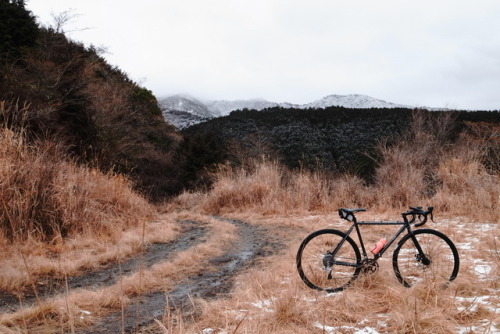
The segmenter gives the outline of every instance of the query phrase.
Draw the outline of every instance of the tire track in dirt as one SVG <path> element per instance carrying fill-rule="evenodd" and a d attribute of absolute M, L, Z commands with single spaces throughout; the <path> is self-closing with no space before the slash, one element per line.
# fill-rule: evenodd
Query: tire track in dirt
<path fill-rule="evenodd" d="M 224 254 L 209 261 L 211 265 L 217 267 L 216 271 L 204 272 L 179 283 L 173 290 L 167 293 L 163 291 L 152 293 L 135 298 L 133 302 L 122 311 L 114 313 L 100 320 L 100 322 L 92 327 L 81 331 L 81 333 L 132 333 L 151 323 L 156 319 L 161 319 L 167 307 L 185 313 L 190 313 L 196 316 L 197 311 L 191 301 L 191 296 L 195 298 L 199 297 L 207 299 L 212 299 L 224 297 L 231 291 L 236 275 L 245 269 L 255 265 L 259 258 L 275 254 L 281 246 L 280 240 L 272 240 L 272 235 L 263 227 L 253 225 L 243 221 L 214 217 L 214 218 L 232 223 L 238 228 L 239 239 L 232 243 L 229 250 Z"/>
<path fill-rule="evenodd" d="M 148 268 L 157 263 L 167 260 L 175 254 L 206 241 L 207 227 L 207 223 L 189 220 L 180 222 L 182 229 L 181 235 L 175 240 L 165 243 L 155 243 L 148 245 L 144 252 L 120 263 L 115 263 L 102 269 L 95 271 L 88 272 L 79 276 L 67 277 L 67 284 L 65 279 L 50 279 L 49 277 L 42 279 L 37 288 L 37 293 L 38 297 L 33 293 L 23 296 L 21 300 L 24 307 L 32 305 L 39 301 L 47 299 L 65 293 L 66 289 L 71 290 L 79 288 L 85 288 L 90 289 L 104 287 L 113 285 L 122 277 L 139 270 Z M 0 291 L 0 313 L 16 312 L 20 307 L 20 302 L 18 297 L 14 295 Z"/>

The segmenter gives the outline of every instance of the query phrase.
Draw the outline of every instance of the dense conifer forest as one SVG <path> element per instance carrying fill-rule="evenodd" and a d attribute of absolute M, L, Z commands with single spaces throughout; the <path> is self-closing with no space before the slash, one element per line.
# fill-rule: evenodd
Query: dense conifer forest
<path fill-rule="evenodd" d="M 232 112 L 229 116 L 213 119 L 184 130 L 183 134 L 191 139 L 196 138 L 192 144 L 197 147 L 190 150 L 204 152 L 197 156 L 207 163 L 223 158 L 231 160 L 235 164 L 242 163 L 245 159 L 258 157 L 264 155 L 278 159 L 285 165 L 291 168 L 321 169 L 341 173 L 348 172 L 358 175 L 369 182 L 373 176 L 373 171 L 378 162 L 380 146 L 389 146 L 400 141 L 405 135 L 409 135 L 416 114 L 424 114 L 427 121 L 424 126 L 431 134 L 444 130 L 439 128 L 437 120 L 445 115 L 453 119 L 452 126 L 443 133 L 447 142 L 453 142 L 462 131 L 468 129 L 471 134 L 479 135 L 474 124 L 499 124 L 500 116 L 497 111 L 435 111 L 403 109 L 349 109 L 341 107 L 332 107 L 324 109 L 296 109 L 274 108 L 261 111 L 245 110 Z M 494 161 L 488 163 L 493 166 Z M 220 153 L 214 154 L 217 149 Z"/>

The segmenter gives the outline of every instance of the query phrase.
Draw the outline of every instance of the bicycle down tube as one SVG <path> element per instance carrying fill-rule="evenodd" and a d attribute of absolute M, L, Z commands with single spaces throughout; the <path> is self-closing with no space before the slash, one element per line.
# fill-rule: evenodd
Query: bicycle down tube
<path fill-rule="evenodd" d="M 356 229 L 360 243 L 361 248 L 363 257 L 368 257 L 362 236 L 358 225 L 403 225 L 387 243 L 376 255 L 375 253 L 375 259 L 380 258 L 383 254 L 394 242 L 406 229 L 410 235 L 412 231 L 410 225 L 406 222 L 402 222 L 398 221 L 390 222 L 373 221 L 365 222 L 356 222 L 352 225 L 356 226 Z"/>

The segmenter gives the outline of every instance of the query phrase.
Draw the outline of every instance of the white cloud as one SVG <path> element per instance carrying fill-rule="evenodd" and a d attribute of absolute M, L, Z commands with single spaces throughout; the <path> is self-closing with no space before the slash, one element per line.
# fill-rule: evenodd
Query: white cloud
<path fill-rule="evenodd" d="M 497 93 L 500 86 L 500 40 L 499 1 L 487 0 L 468 1 L 462 0 L 421 1 L 399 0 L 385 1 L 357 0 L 352 1 L 316 0 L 306 1 L 286 0 L 170 0 L 122 1 L 30 0 L 26 6 L 44 22 L 50 21 L 50 10 L 56 13 L 73 8 L 73 12 L 81 14 L 71 27 L 89 27 L 93 29 L 69 33 L 74 39 L 107 47 L 111 54 L 106 57 L 136 80 L 145 79 L 144 85 L 159 95 L 184 92 L 204 98 L 225 99 L 263 97 L 271 100 L 305 103 L 329 94 L 359 93 L 399 103 L 438 106 L 453 104 L 459 108 L 500 109 L 500 97 Z"/>

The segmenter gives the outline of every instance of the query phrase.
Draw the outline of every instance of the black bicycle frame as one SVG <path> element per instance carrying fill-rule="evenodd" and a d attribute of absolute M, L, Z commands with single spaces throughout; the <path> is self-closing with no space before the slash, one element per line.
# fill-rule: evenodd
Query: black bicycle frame
<path fill-rule="evenodd" d="M 395 221 L 389 221 L 385 222 L 379 221 L 369 221 L 365 222 L 363 221 L 361 222 L 354 222 L 354 223 L 346 234 L 348 235 L 352 232 L 353 228 L 355 228 L 359 239 L 363 257 L 366 258 L 368 257 L 360 230 L 359 226 L 362 225 L 402 225 L 401 227 L 395 234 L 377 254 L 375 254 L 374 259 L 376 260 L 381 257 L 384 253 L 394 242 L 406 229 L 410 235 L 412 231 L 410 226 L 407 222 Z"/>
<path fill-rule="evenodd" d="M 344 238 L 337 246 L 332 252 L 332 256 L 335 256 L 337 252 L 354 229 L 356 229 L 362 252 L 363 257 L 367 258 L 368 256 L 360 230 L 359 225 L 403 225 L 379 252 L 374 256 L 374 260 L 379 259 L 384 253 L 405 230 L 407 230 L 407 234 L 410 234 L 413 242 L 419 253 L 419 254 L 423 254 L 422 250 L 417 240 L 413 234 L 410 224 L 404 216 L 404 221 L 371 221 L 363 222 L 365 221 L 357 222 L 355 217 L 352 222 L 353 223 L 347 232 L 345 232 L 346 236 Z M 346 263 L 338 263 L 334 260 L 334 264 L 341 264 L 346 265 Z M 347 264 L 351 266 L 353 264 Z"/>

